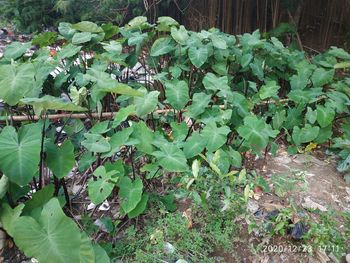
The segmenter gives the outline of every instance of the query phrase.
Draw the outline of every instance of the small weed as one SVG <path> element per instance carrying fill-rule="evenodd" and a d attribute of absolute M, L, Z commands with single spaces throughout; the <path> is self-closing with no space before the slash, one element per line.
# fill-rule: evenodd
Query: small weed
<path fill-rule="evenodd" d="M 307 182 L 305 178 L 305 172 L 301 171 L 293 171 L 291 175 L 286 175 L 274 174 L 271 178 L 271 180 L 274 186 L 274 191 L 277 196 L 281 197 L 285 197 L 287 193 L 288 193 L 294 190 L 300 190 L 305 191 L 307 188 Z"/>
<path fill-rule="evenodd" d="M 113 254 L 118 259 L 122 259 L 128 262 L 171 262 L 182 258 L 188 262 L 216 262 L 221 259 L 212 256 L 216 249 L 222 249 L 228 252 L 232 245 L 232 237 L 237 228 L 234 222 L 235 214 L 232 212 L 219 213 L 209 210 L 194 206 L 192 213 L 192 227 L 189 227 L 189 220 L 179 212 L 169 213 L 164 215 L 160 218 L 155 218 L 146 225 L 144 229 L 137 230 L 134 226 L 130 226 L 124 233 L 124 236 L 117 241 Z"/>
<path fill-rule="evenodd" d="M 333 253 L 336 257 L 340 258 L 342 254 L 350 249 L 349 242 L 350 233 L 349 229 L 350 225 L 350 218 L 349 214 L 344 213 L 340 213 L 333 211 L 323 212 L 319 212 L 315 211 L 319 214 L 319 219 L 317 222 L 313 221 L 309 221 L 309 228 L 308 232 L 304 235 L 304 240 L 312 244 L 314 248 L 316 248 L 324 250 L 328 253 Z M 344 231 L 341 232 L 339 229 L 340 221 L 344 221 L 343 228 L 344 226 Z"/>

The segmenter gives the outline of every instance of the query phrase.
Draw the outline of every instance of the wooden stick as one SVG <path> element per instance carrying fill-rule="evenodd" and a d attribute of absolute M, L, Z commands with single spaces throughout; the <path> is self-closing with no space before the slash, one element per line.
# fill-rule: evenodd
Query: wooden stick
<path fill-rule="evenodd" d="M 91 113 L 91 115 L 89 115 L 85 113 L 74 113 L 76 114 L 69 113 L 53 114 L 47 115 L 46 118 L 51 120 L 54 119 L 68 118 L 73 119 L 87 119 L 91 117 L 95 118 L 110 119 L 114 117 L 114 115 L 118 112 L 104 112 L 100 114 L 98 113 Z M 4 122 L 10 120 L 20 122 L 25 121 L 38 120 L 46 116 L 42 115 L 41 117 L 36 115 L 35 116 L 23 115 L 18 115 L 16 116 L 0 116 L 0 122 Z M 174 110 L 175 109 L 161 109 L 163 110 L 158 110 L 154 111 L 154 113 L 161 114 L 166 114 L 169 112 L 173 112 Z M 277 101 L 273 100 L 266 100 L 268 101 L 263 101 L 255 105 L 258 106 L 272 104 L 276 103 Z M 277 102 L 279 102 L 283 104 L 287 103 L 291 100 L 289 99 L 281 99 Z M 219 105 L 220 109 L 225 109 L 225 105 Z M 188 111 L 185 109 L 180 112 L 185 112 Z M 323 99 L 322 95 L 318 100 Z M 175 110 L 175 113 L 179 112 L 178 110 Z"/>
<path fill-rule="evenodd" d="M 51 119 L 49 120 L 56 119 L 66 118 L 77 119 L 86 119 L 90 118 L 90 115 L 83 113 L 78 113 L 74 114 L 68 113 L 64 113 L 60 114 L 53 114 L 47 115 L 47 119 Z M 20 122 L 23 121 L 38 120 L 45 116 L 41 116 L 41 117 L 36 115 L 31 117 L 32 116 L 26 115 L 19 115 L 17 116 L 0 116 L 0 122 L 3 122 L 7 120 L 11 120 Z M 99 118 L 100 117 L 104 119 L 110 119 L 114 117 L 114 115 L 118 112 L 103 112 L 102 114 L 94 113 L 91 114 L 91 117 L 95 118 Z M 173 111 L 173 109 L 166 109 L 162 110 L 156 110 L 155 113 L 161 114 L 165 114 L 171 111 Z"/>

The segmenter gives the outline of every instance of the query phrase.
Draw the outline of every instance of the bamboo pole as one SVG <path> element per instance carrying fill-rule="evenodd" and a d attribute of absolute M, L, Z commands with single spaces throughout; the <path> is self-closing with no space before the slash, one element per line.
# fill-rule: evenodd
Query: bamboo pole
<path fill-rule="evenodd" d="M 52 114 L 47 115 L 46 119 L 54 120 L 63 118 L 78 119 L 98 118 L 109 119 L 113 118 L 117 112 L 104 112 L 100 114 L 98 113 L 87 114 L 85 113 L 80 113 L 72 114 L 70 113 Z M 14 116 L 1 116 L 0 118 L 0 122 L 9 121 L 11 120 L 20 122 L 25 121 L 35 121 L 41 119 L 45 117 L 44 115 L 40 116 L 34 115 L 36 116 L 22 115 L 18 115 Z M 155 113 L 161 114 L 165 114 L 169 112 L 173 112 L 173 109 L 166 109 L 162 110 L 156 110 Z"/>
<path fill-rule="evenodd" d="M 35 116 L 24 115 L 4 116 L 0 116 L 0 122 L 13 121 L 21 122 L 24 121 L 32 121 L 42 119 L 44 118 L 52 120 L 64 118 L 77 119 L 87 119 L 91 117 L 94 118 L 112 119 L 118 112 L 104 112 L 100 114 L 96 113 L 87 114 L 85 113 L 78 113 L 74 114 L 70 113 L 52 114 L 49 114 L 45 116 L 39 116 L 35 115 Z M 264 105 L 273 104 L 279 102 L 283 104 L 288 103 L 291 99 L 281 99 L 277 101 L 273 100 L 264 101 L 255 105 L 256 106 L 260 106 Z M 154 113 L 161 114 L 166 114 L 172 112 L 178 113 L 178 110 L 170 109 L 163 109 L 154 111 Z M 220 109 L 224 109 L 227 107 L 224 105 L 219 105 Z M 185 109 L 180 112 L 186 112 L 187 110 Z M 321 96 L 319 100 L 326 97 Z"/>

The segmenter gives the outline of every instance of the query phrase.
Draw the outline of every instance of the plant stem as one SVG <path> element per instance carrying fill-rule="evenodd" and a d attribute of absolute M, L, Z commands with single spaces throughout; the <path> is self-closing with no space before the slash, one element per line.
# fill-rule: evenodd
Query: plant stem
<path fill-rule="evenodd" d="M 132 146 L 130 148 L 130 158 L 132 166 L 133 178 L 135 181 L 135 170 L 133 157 L 133 153 Z"/>
<path fill-rule="evenodd" d="M 41 142 L 40 158 L 39 169 L 39 189 L 42 189 L 43 177 L 43 173 L 44 157 L 45 159 L 44 152 L 44 145 L 46 122 L 46 114 L 44 115 L 42 131 Z"/>
<path fill-rule="evenodd" d="M 151 117 L 153 129 L 154 133 L 156 130 L 155 122 L 153 112 L 151 113 Z"/>
<path fill-rule="evenodd" d="M 72 115 L 72 112 L 61 128 L 57 135 L 54 143 L 56 143 L 54 144 L 58 143 L 60 137 L 65 127 L 70 120 Z"/>
<path fill-rule="evenodd" d="M 37 185 L 37 183 L 35 177 L 33 177 L 33 182 L 34 190 L 37 191 L 38 190 Z"/>
<path fill-rule="evenodd" d="M 192 121 L 192 123 L 185 138 L 184 141 L 186 141 L 190 135 L 193 127 L 195 123 L 195 121 Z"/>
<path fill-rule="evenodd" d="M 71 204 L 67 188 L 66 183 L 63 177 L 60 181 L 61 184 L 63 188 L 66 202 L 67 203 L 70 210 L 71 210 Z"/>
<path fill-rule="evenodd" d="M 56 176 L 53 176 L 54 180 L 55 189 L 54 194 L 54 196 L 57 196 L 59 191 L 60 186 L 60 182 Z"/>

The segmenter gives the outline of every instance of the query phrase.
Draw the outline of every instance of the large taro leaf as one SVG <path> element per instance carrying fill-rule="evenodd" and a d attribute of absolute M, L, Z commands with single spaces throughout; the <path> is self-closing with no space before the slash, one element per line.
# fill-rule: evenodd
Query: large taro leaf
<path fill-rule="evenodd" d="M 350 155 L 348 155 L 347 158 L 342 161 L 338 164 L 337 169 L 340 172 L 350 172 Z"/>
<path fill-rule="evenodd" d="M 72 28 L 72 24 L 64 22 L 60 22 L 62 23 L 59 23 L 58 30 L 61 35 L 65 38 L 69 40 L 71 40 L 73 36 L 76 32 L 76 30 Z"/>
<path fill-rule="evenodd" d="M 71 26 L 74 29 L 82 32 L 99 33 L 103 32 L 103 29 L 96 24 L 92 22 L 88 21 L 82 21 L 80 22 L 75 24 Z"/>
<path fill-rule="evenodd" d="M 112 93 L 125 95 L 130 96 L 143 96 L 143 93 L 123 83 L 121 83 L 116 80 L 111 78 L 110 74 L 104 71 L 107 69 L 105 64 L 97 64 L 89 68 L 84 76 L 84 80 L 93 82 L 94 83 L 92 91 L 91 96 L 94 101 L 97 101 L 104 97 L 108 93 Z"/>
<path fill-rule="evenodd" d="M 176 20 L 171 17 L 165 16 L 160 16 L 162 17 L 158 17 L 157 24 L 158 24 L 157 29 L 159 31 L 170 31 L 170 27 L 173 26 L 178 26 L 179 24 Z"/>
<path fill-rule="evenodd" d="M 318 144 L 321 144 L 326 142 L 332 137 L 333 133 L 332 129 L 332 125 L 329 125 L 329 126 L 322 128 L 320 128 L 317 138 L 313 141 Z"/>
<path fill-rule="evenodd" d="M 311 126 L 310 124 L 306 124 L 305 127 L 304 127 L 300 129 L 299 127 L 295 126 L 293 129 L 293 131 L 292 138 L 296 145 L 300 145 L 302 143 L 307 143 L 312 141 L 317 138 L 320 128 L 317 126 Z"/>
<path fill-rule="evenodd" d="M 206 145 L 206 140 L 204 140 L 203 136 L 198 132 L 194 132 L 189 139 L 185 142 L 183 150 L 186 157 L 187 158 L 191 158 L 201 153 L 204 149 Z"/>
<path fill-rule="evenodd" d="M 134 97 L 142 97 L 143 93 L 125 84 L 114 81 L 116 80 L 111 79 L 107 79 L 105 80 L 99 80 L 98 85 L 95 85 L 93 89 L 91 94 L 92 98 L 96 101 L 104 97 L 107 93 L 111 93 L 124 95 Z"/>
<path fill-rule="evenodd" d="M 72 219 L 68 218 L 61 209 L 58 199 L 54 198 L 45 204 L 39 217 L 36 221 L 34 218 L 27 216 L 21 216 L 14 221 L 12 227 L 14 230 L 13 237 L 16 244 L 24 253 L 28 257 L 34 257 L 40 261 L 38 262 L 55 263 L 80 262 L 80 255 L 81 235 L 79 229 Z"/>
<path fill-rule="evenodd" d="M 27 104 L 33 106 L 35 112 L 36 112 L 39 116 L 42 111 L 50 110 L 54 110 L 75 111 L 86 111 L 87 109 L 83 107 L 73 104 L 75 103 L 68 102 L 61 98 L 54 97 L 49 95 L 46 95 L 40 98 L 27 98 L 21 99 L 21 103 Z"/>
<path fill-rule="evenodd" d="M 72 43 L 76 45 L 82 44 L 88 42 L 92 39 L 92 34 L 89 32 L 77 32 L 79 33 L 75 33 L 72 39 Z"/>
<path fill-rule="evenodd" d="M 171 131 L 171 136 L 173 140 L 173 142 L 179 142 L 183 141 L 186 137 L 188 133 L 188 127 L 186 123 L 187 122 L 176 123 L 178 122 L 172 122 L 170 123 L 172 132 Z"/>
<path fill-rule="evenodd" d="M 37 60 L 39 61 L 35 61 L 31 64 L 34 66 L 35 74 L 35 80 L 32 85 L 32 88 L 25 95 L 25 97 L 29 97 L 36 98 L 41 94 L 43 87 L 44 82 L 46 81 L 51 72 L 53 72 L 58 65 L 58 62 L 54 61 L 50 61 L 50 60 L 45 58 L 45 61 Z"/>
<path fill-rule="evenodd" d="M 223 50 L 227 49 L 227 44 L 225 39 L 221 36 L 217 34 L 212 34 L 211 36 L 210 34 L 210 39 L 211 39 L 213 46 L 219 49 L 223 49 Z"/>
<path fill-rule="evenodd" d="M 326 70 L 322 68 L 317 68 L 312 75 L 311 79 L 314 87 L 320 87 L 332 81 L 335 72 L 332 68 L 332 70 Z"/>
<path fill-rule="evenodd" d="M 147 33 L 145 33 L 141 34 L 140 32 L 136 31 L 137 32 L 133 32 L 131 36 L 128 39 L 128 45 L 132 46 L 135 45 L 136 45 L 137 48 L 141 47 L 140 46 L 148 36 Z"/>
<path fill-rule="evenodd" d="M 196 118 L 199 115 L 203 113 L 210 102 L 211 100 L 211 95 L 208 95 L 202 92 L 198 93 L 194 93 L 192 100 L 192 104 L 191 105 L 186 108 L 188 108 L 188 112 L 185 113 L 185 115 L 192 118 Z"/>
<path fill-rule="evenodd" d="M 95 260 L 95 254 L 93 246 L 88 236 L 85 232 L 82 232 L 81 235 L 80 255 L 80 262 L 78 263 L 92 263 L 99 262 Z"/>
<path fill-rule="evenodd" d="M 316 109 L 317 115 L 316 119 L 319 124 L 321 127 L 322 128 L 329 126 L 332 122 L 335 116 L 335 113 L 333 109 L 332 108 L 319 105 L 317 105 Z"/>
<path fill-rule="evenodd" d="M 256 58 L 254 59 L 254 63 L 250 63 L 249 65 L 251 69 L 253 74 L 258 77 L 259 80 L 263 81 L 264 79 L 264 72 L 263 63 L 260 59 Z"/>
<path fill-rule="evenodd" d="M 8 178 L 4 175 L 2 175 L 0 179 L 0 199 L 2 199 L 5 195 L 8 189 L 9 184 L 8 183 Z"/>
<path fill-rule="evenodd" d="M 13 43 L 7 46 L 4 51 L 4 57 L 7 59 L 14 59 L 14 60 L 22 56 L 31 46 L 31 42 L 24 43 L 18 42 L 13 42 Z"/>
<path fill-rule="evenodd" d="M 207 61 L 209 53 L 207 48 L 205 46 L 201 47 L 191 46 L 188 51 L 188 55 L 191 62 L 196 68 L 199 68 Z"/>
<path fill-rule="evenodd" d="M 290 81 L 291 89 L 303 89 L 307 86 L 309 79 L 310 78 L 306 75 L 304 74 L 297 74 L 299 75 L 294 75 L 290 77 Z"/>
<path fill-rule="evenodd" d="M 240 63 L 242 68 L 246 68 L 249 64 L 253 58 L 252 54 L 248 53 L 246 54 L 244 54 L 240 59 Z"/>
<path fill-rule="evenodd" d="M 62 48 L 57 54 L 60 59 L 70 58 L 79 53 L 82 47 L 81 46 L 77 46 L 72 44 L 69 44 L 62 47 Z"/>
<path fill-rule="evenodd" d="M 284 110 L 280 110 L 282 111 L 276 111 L 275 116 L 273 116 L 272 120 L 272 124 L 273 128 L 277 130 L 281 128 L 286 119 L 286 111 Z"/>
<path fill-rule="evenodd" d="M 131 219 L 136 217 L 144 212 L 147 206 L 148 201 L 149 197 L 150 196 L 146 193 L 144 194 L 143 194 L 141 199 L 140 201 L 134 209 L 128 213 L 128 217 Z"/>
<path fill-rule="evenodd" d="M 110 129 L 109 125 L 109 121 L 103 121 L 96 123 L 89 131 L 89 133 L 96 134 L 103 134 L 107 133 Z"/>
<path fill-rule="evenodd" d="M 75 163 L 74 151 L 74 147 L 70 140 L 66 140 L 60 147 L 56 146 L 55 144 L 51 142 L 46 145 L 46 163 L 50 169 L 56 177 L 61 178 L 65 177 L 70 172 L 73 167 Z"/>
<path fill-rule="evenodd" d="M 104 166 L 99 166 L 94 172 L 95 177 L 96 175 L 96 180 L 90 180 L 88 184 L 88 193 L 90 198 L 93 203 L 97 205 L 103 202 L 111 193 L 118 179 L 119 178 L 115 176 L 120 174 L 117 173 L 119 172 L 114 170 L 107 172 Z"/>
<path fill-rule="evenodd" d="M 114 41 L 110 41 L 109 44 L 101 43 L 103 44 L 103 48 L 109 53 L 115 56 L 119 56 L 122 52 L 122 47 L 121 43 L 118 42 L 113 40 Z"/>
<path fill-rule="evenodd" d="M 240 168 L 242 165 L 242 158 L 241 154 L 237 151 L 233 150 L 230 146 L 229 149 L 227 152 L 231 165 L 233 165 L 235 167 Z"/>
<path fill-rule="evenodd" d="M 134 103 L 136 107 L 136 112 L 139 117 L 142 117 L 154 111 L 157 106 L 158 102 L 158 97 L 160 93 L 159 91 L 152 91 L 150 92 L 145 94 L 144 97 L 135 97 L 134 99 Z"/>
<path fill-rule="evenodd" d="M 278 86 L 276 82 L 277 81 L 266 81 L 266 84 L 262 86 L 260 90 L 259 91 L 259 97 L 263 100 L 271 97 L 274 98 L 278 97 L 278 91 L 280 88 L 279 84 Z"/>
<path fill-rule="evenodd" d="M 16 230 L 13 226 L 16 219 L 20 216 L 25 205 L 24 204 L 20 204 L 14 208 L 12 209 L 9 205 L 8 203 L 0 203 L 0 224 L 3 229 L 5 229 L 8 234 L 13 237 L 16 232 Z"/>
<path fill-rule="evenodd" d="M 32 198 L 30 199 L 25 202 L 25 206 L 23 210 L 22 215 L 32 215 L 37 212 L 33 210 L 39 209 L 40 212 L 42 208 L 54 195 L 55 188 L 53 184 L 50 184 L 32 194 Z"/>
<path fill-rule="evenodd" d="M 234 106 L 234 108 L 239 116 L 244 117 L 248 115 L 250 111 L 250 108 L 249 103 L 245 96 L 237 92 L 232 92 L 228 97 L 229 102 Z"/>
<path fill-rule="evenodd" d="M 153 43 L 150 54 L 152 56 L 159 56 L 164 55 L 170 52 L 174 49 L 174 43 L 170 37 L 163 37 L 158 39 Z"/>
<path fill-rule="evenodd" d="M 244 125 L 240 126 L 237 130 L 240 136 L 245 139 L 248 145 L 257 153 L 259 152 L 267 146 L 270 138 L 273 138 L 280 132 L 276 130 L 272 130 L 271 126 L 265 123 L 265 121 L 255 116 L 248 116 L 244 118 Z"/>
<path fill-rule="evenodd" d="M 126 176 L 121 178 L 118 184 L 119 188 L 119 196 L 121 199 L 121 207 L 124 213 L 128 213 L 135 209 L 141 200 L 142 198 L 142 191 L 143 187 L 142 180 L 139 178 L 135 179 L 133 183 L 132 180 L 128 177 Z"/>
<path fill-rule="evenodd" d="M 149 25 L 147 21 L 147 17 L 143 16 L 137 16 L 139 17 L 134 17 L 133 19 L 129 21 L 127 25 L 132 29 L 136 29 L 134 28 L 141 29 Z"/>
<path fill-rule="evenodd" d="M 136 111 L 135 105 L 130 105 L 124 108 L 120 108 L 118 112 L 116 114 L 114 118 L 113 125 L 112 123 L 112 128 L 116 128 L 118 126 L 124 121 L 128 118 L 129 115 L 133 115 L 137 112 Z"/>
<path fill-rule="evenodd" d="M 189 91 L 188 84 L 184 81 L 172 80 L 174 81 L 168 81 L 165 83 L 167 100 L 175 110 L 181 110 L 186 105 L 189 100 Z"/>
<path fill-rule="evenodd" d="M 153 140 L 154 140 L 154 136 L 153 132 L 149 129 L 145 123 L 146 122 L 141 122 L 143 121 L 133 124 L 133 132 L 131 136 L 131 138 L 137 140 L 135 144 L 138 150 L 145 153 L 150 154 L 153 152 L 154 148 L 152 144 Z"/>
<path fill-rule="evenodd" d="M 230 87 L 228 85 L 228 80 L 227 76 L 218 77 L 214 75 L 216 74 L 211 73 L 207 73 L 202 82 L 206 90 L 210 90 L 214 92 L 219 91 L 221 91 L 222 94 L 225 94 L 230 91 Z"/>
<path fill-rule="evenodd" d="M 0 99 L 4 100 L 7 103 L 12 106 L 16 105 L 32 88 L 35 81 L 35 70 L 33 65 L 28 63 L 24 63 L 20 65 L 0 65 Z"/>
<path fill-rule="evenodd" d="M 109 257 L 105 250 L 100 246 L 98 244 L 94 244 L 93 246 L 95 257 L 95 263 L 109 263 L 111 262 Z"/>
<path fill-rule="evenodd" d="M 181 25 L 177 30 L 176 27 L 172 27 L 171 30 L 171 35 L 176 42 L 182 45 L 185 45 L 189 37 L 188 32 L 185 28 L 185 27 Z"/>
<path fill-rule="evenodd" d="M 228 135 L 230 131 L 229 127 L 225 126 L 219 127 L 216 126 L 216 123 L 212 122 L 207 124 L 201 133 L 203 137 L 203 138 L 206 142 L 206 147 L 208 151 L 209 152 L 213 152 L 220 148 L 226 141 L 227 139 L 227 135 Z"/>
<path fill-rule="evenodd" d="M 182 172 L 187 170 L 188 169 L 187 160 L 183 152 L 176 145 L 172 144 L 168 143 L 170 144 L 164 144 L 160 145 L 160 151 L 156 151 L 152 153 L 159 161 L 159 163 L 162 167 L 170 172 Z"/>
<path fill-rule="evenodd" d="M 305 119 L 311 124 L 314 124 L 316 120 L 317 116 L 317 112 L 316 110 L 312 110 L 312 109 L 313 108 L 307 107 L 307 111 L 305 115 Z"/>
<path fill-rule="evenodd" d="M 29 124 L 21 127 L 17 133 L 14 127 L 8 126 L 3 129 L 0 135 L 0 170 L 13 182 L 20 185 L 24 185 L 31 181 L 37 171 L 40 158 L 41 127 L 39 124 Z"/>
<path fill-rule="evenodd" d="M 81 145 L 85 147 L 87 149 L 92 152 L 99 153 L 107 152 L 111 150 L 111 147 L 109 143 L 106 138 L 99 134 L 93 134 L 85 133 L 84 136 L 86 138 L 85 140 L 81 142 Z"/>
<path fill-rule="evenodd" d="M 107 157 L 111 157 L 114 154 L 120 151 L 120 147 L 123 145 L 126 145 L 130 136 L 133 131 L 133 127 L 129 127 L 129 128 L 124 129 L 113 134 L 109 141 L 110 147 L 111 145 L 111 150 L 102 154 L 101 157 L 103 158 Z"/>

